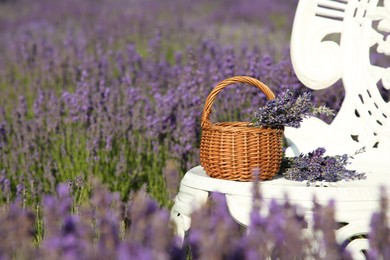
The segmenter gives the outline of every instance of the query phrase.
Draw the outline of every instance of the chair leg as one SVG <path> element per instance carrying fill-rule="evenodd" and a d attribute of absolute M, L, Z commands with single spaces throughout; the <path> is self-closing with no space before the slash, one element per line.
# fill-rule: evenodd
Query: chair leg
<path fill-rule="evenodd" d="M 176 196 L 174 200 L 174 205 L 171 210 L 171 219 L 176 227 L 176 234 L 180 237 L 183 243 L 185 234 L 189 229 L 191 224 L 191 220 L 190 216 L 192 212 L 198 209 L 205 204 L 209 195 L 209 192 L 202 190 L 192 188 L 185 185 L 181 184 L 179 192 Z"/>

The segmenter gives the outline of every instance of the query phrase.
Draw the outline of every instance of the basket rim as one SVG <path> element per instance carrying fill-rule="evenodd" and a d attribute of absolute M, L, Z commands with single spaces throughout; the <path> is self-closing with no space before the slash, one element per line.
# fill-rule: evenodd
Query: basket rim
<path fill-rule="evenodd" d="M 271 131 L 284 131 L 285 127 L 283 126 L 277 127 L 259 126 L 253 126 L 249 125 L 252 123 L 248 122 L 235 121 L 231 122 L 219 122 L 207 124 L 202 127 L 202 129 L 215 129 L 219 128 L 232 129 L 241 129 L 245 131 L 252 131 L 250 130 L 262 131 L 266 130 Z"/>

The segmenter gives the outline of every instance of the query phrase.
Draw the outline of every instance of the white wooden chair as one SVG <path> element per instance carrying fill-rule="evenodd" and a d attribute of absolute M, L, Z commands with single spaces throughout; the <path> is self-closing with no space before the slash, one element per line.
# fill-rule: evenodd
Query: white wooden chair
<path fill-rule="evenodd" d="M 305 183 L 290 181 L 280 177 L 260 183 L 263 200 L 270 202 L 273 198 L 283 203 L 286 193 L 290 202 L 299 204 L 306 213 L 305 215 L 310 223 L 314 195 L 319 203 L 327 204 L 331 198 L 335 200 L 336 212 L 336 220 L 348 224 L 335 232 L 340 243 L 358 235 L 368 233 L 371 214 L 379 208 L 380 186 L 390 187 L 390 104 L 384 101 L 378 89 L 378 84 L 382 84 L 384 88 L 390 89 L 390 69 L 373 65 L 370 61 L 370 49 L 384 55 L 390 56 L 390 36 L 385 37 L 390 31 L 390 0 L 299 0 L 294 22 L 291 43 L 291 57 L 295 71 L 301 81 L 308 87 L 316 90 L 328 88 L 341 79 L 345 90 L 345 97 L 340 110 L 331 124 L 327 124 L 316 117 L 305 120 L 300 129 L 286 129 L 285 134 L 289 147 L 286 152 L 289 157 L 300 153 L 311 151 L 320 146 L 325 147 L 329 154 L 351 154 L 365 146 L 367 151 L 356 156 L 350 167 L 367 173 L 367 180 L 333 183 L 325 187 L 306 187 Z M 191 213 L 205 203 L 210 192 L 220 192 L 226 195 L 229 210 L 234 219 L 244 225 L 249 225 L 249 216 L 252 206 L 252 183 L 222 180 L 211 178 L 206 174 L 201 166 L 197 166 L 187 172 L 183 178 L 170 215 L 177 226 L 178 234 L 184 237 L 185 233 L 190 227 Z M 354 239 L 346 247 L 351 250 L 355 259 L 364 258 L 363 250 L 368 248 L 368 239 Z"/>

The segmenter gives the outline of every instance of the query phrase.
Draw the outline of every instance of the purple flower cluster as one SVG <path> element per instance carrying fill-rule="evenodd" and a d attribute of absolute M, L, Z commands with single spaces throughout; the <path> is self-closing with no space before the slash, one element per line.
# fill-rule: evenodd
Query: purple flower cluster
<path fill-rule="evenodd" d="M 255 113 L 251 122 L 255 127 L 268 127 L 275 128 L 287 126 L 292 127 L 299 128 L 303 119 L 315 114 L 333 115 L 333 111 L 323 106 L 316 108 L 311 100 L 311 95 L 309 92 L 305 92 L 297 97 L 296 98 L 293 89 L 288 89 L 274 99 L 268 100 L 264 106 L 259 108 Z"/>
<path fill-rule="evenodd" d="M 315 181 L 335 182 L 343 180 L 356 180 L 365 178 L 365 174 L 356 172 L 355 170 L 348 170 L 346 167 L 349 157 L 347 154 L 333 156 L 325 155 L 326 149 L 321 147 L 307 154 L 302 154 L 296 157 L 288 157 L 284 158 L 284 162 L 282 164 L 282 172 L 285 177 L 290 180 L 303 181 L 308 181 L 308 183 L 317 182 Z"/>
<path fill-rule="evenodd" d="M 134 193 L 128 201 L 122 201 L 117 193 L 110 193 L 106 187 L 95 181 L 91 190 L 91 197 L 88 202 L 78 203 L 68 184 L 63 183 L 58 186 L 56 195 L 49 195 L 44 197 L 41 204 L 29 207 L 22 207 L 22 203 L 18 199 L 0 209 L 0 230 L 2 234 L 0 241 L 0 259 L 9 259 L 15 257 L 23 259 L 104 259 L 112 258 L 119 259 L 128 259 L 132 257 L 139 259 L 167 259 L 171 256 L 185 254 L 177 245 L 173 230 L 169 224 L 169 213 L 167 209 L 159 208 L 157 202 L 151 199 L 144 190 Z M 43 229 L 45 234 L 39 234 Z"/>
<path fill-rule="evenodd" d="M 352 259 L 344 244 L 339 244 L 336 240 L 335 231 L 338 224 L 334 219 L 335 210 L 332 202 L 325 207 L 314 202 L 313 217 L 313 232 L 309 233 L 306 221 L 296 206 L 290 203 L 265 202 L 259 193 L 254 196 L 254 208 L 251 214 L 250 224 L 247 229 L 240 226 L 230 215 L 224 195 L 216 193 L 211 195 L 208 203 L 192 214 L 192 224 L 182 246 L 174 231 L 174 226 L 170 223 L 168 210 L 160 207 L 143 189 L 132 194 L 130 199 L 122 202 L 117 193 L 110 192 L 100 182 L 93 180 L 90 200 L 82 202 L 77 201 L 68 184 L 62 183 L 58 185 L 56 194 L 45 196 L 40 205 L 23 207 L 21 201 L 17 199 L 8 205 L 0 207 L 0 259 L 17 258 L 44 259 L 159 259 L 262 259 L 270 257 L 277 259 Z M 369 259 L 387 259 L 389 252 L 388 202 L 383 190 L 380 210 L 372 217 L 371 232 L 368 236 L 370 247 L 366 252 Z M 39 233 L 43 227 L 44 235 Z"/>
<path fill-rule="evenodd" d="M 380 208 L 381 209 L 379 212 L 375 212 L 372 216 L 370 225 L 371 229 L 368 235 L 370 239 L 370 250 L 367 255 L 369 259 L 390 259 L 390 247 L 388 246 L 390 242 L 390 232 L 389 217 L 388 213 L 384 209 L 389 209 L 389 202 L 386 196 L 388 195 L 385 189 L 382 189 L 381 195 Z"/>

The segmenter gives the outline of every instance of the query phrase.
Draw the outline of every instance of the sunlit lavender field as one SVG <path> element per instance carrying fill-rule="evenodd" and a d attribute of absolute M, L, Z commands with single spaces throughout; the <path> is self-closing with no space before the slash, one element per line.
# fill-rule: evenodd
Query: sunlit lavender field
<path fill-rule="evenodd" d="M 194 215 L 195 222 L 182 247 L 169 220 L 169 211 L 181 177 L 189 169 L 199 164 L 200 119 L 206 97 L 217 82 L 233 75 L 247 75 L 260 79 L 277 94 L 289 87 L 295 89 L 297 94 L 307 90 L 297 79 L 291 66 L 289 55 L 289 39 L 297 0 L 217 0 L 213 1 L 165 0 L 0 0 L 0 259 L 263 259 L 270 256 L 275 259 L 312 257 L 318 259 L 349 259 L 349 252 L 335 242 L 333 208 L 318 206 L 315 220 L 318 236 L 308 239 L 305 235 L 305 224 L 293 205 L 271 205 L 272 219 L 253 213 L 250 232 L 246 232 L 230 218 L 222 196 L 212 195 L 212 203 Z M 249 120 L 253 112 L 266 101 L 256 88 L 229 88 L 218 96 L 212 120 Z M 370 235 L 371 249 L 367 254 L 373 260 L 379 256 L 390 257 L 389 227 L 385 216 L 386 202 L 383 198 L 383 211 L 374 216 Z M 312 95 L 316 103 L 338 109 L 343 97 L 342 89 L 333 92 L 320 91 Z M 313 239 L 320 247 L 313 246 Z"/>

